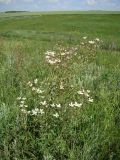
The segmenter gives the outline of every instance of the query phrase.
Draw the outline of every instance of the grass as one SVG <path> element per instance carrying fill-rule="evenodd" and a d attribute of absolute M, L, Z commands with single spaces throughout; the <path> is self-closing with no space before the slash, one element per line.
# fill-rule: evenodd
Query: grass
<path fill-rule="evenodd" d="M 72 12 L 68 14 L 61 14 L 43 15 L 27 13 L 19 13 L 15 14 L 8 13 L 0 15 L 0 105 L 0 159 L 3 160 L 88 160 L 120 160 L 120 108 L 120 46 L 120 33 L 119 29 L 120 21 L 120 14 L 73 14 Z M 53 65 L 49 64 L 49 61 L 44 54 L 48 51 L 54 51 L 48 55 L 50 60 L 60 59 L 61 61 Z M 102 40 L 97 47 L 88 43 L 88 41 L 93 40 L 98 37 Z M 93 102 L 89 102 L 88 93 Z M 87 36 L 87 40 L 83 40 L 83 36 Z M 77 106 L 71 107 L 76 101 Z M 80 90 L 83 95 L 76 93 Z M 41 109 L 38 114 L 36 109 Z M 56 53 L 54 58 L 51 54 Z M 80 44 L 84 41 L 84 45 Z M 90 93 L 86 92 L 90 89 Z M 69 51 L 69 56 L 66 55 Z M 19 97 L 27 99 L 20 99 Z"/>

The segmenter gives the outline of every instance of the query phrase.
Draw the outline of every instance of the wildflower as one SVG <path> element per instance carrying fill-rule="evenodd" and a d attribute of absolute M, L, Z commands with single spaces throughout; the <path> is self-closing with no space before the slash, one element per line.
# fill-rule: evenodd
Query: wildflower
<path fill-rule="evenodd" d="M 86 91 L 84 94 L 86 97 L 89 97 L 89 95 Z"/>
<path fill-rule="evenodd" d="M 37 84 L 38 83 L 38 79 L 35 79 L 34 82 L 34 84 Z"/>
<path fill-rule="evenodd" d="M 62 91 L 64 88 L 63 83 L 61 81 L 60 88 Z"/>
<path fill-rule="evenodd" d="M 21 113 L 22 112 L 25 114 L 27 114 L 27 111 L 25 109 L 21 109 Z"/>
<path fill-rule="evenodd" d="M 99 42 L 101 40 L 98 38 L 94 39 Z"/>
<path fill-rule="evenodd" d="M 41 102 L 41 104 L 45 106 L 46 104 L 47 106 L 47 102 L 45 101 Z"/>
<path fill-rule="evenodd" d="M 93 102 L 93 99 L 91 98 L 88 99 L 89 102 Z"/>
<path fill-rule="evenodd" d="M 84 45 L 84 42 L 81 42 L 81 45 Z"/>
<path fill-rule="evenodd" d="M 60 54 L 62 55 L 63 56 L 67 53 L 64 52 Z"/>
<path fill-rule="evenodd" d="M 34 87 L 33 86 L 32 91 L 36 91 L 36 88 Z"/>
<path fill-rule="evenodd" d="M 35 108 L 37 109 L 33 109 L 32 111 L 32 115 L 37 115 L 39 110 L 40 109 Z"/>
<path fill-rule="evenodd" d="M 37 108 L 33 109 L 37 112 L 39 112 L 39 109 Z"/>
<path fill-rule="evenodd" d="M 55 107 L 55 106 L 54 102 L 52 105 L 51 103 L 51 107 Z"/>
<path fill-rule="evenodd" d="M 74 86 L 72 85 L 69 87 L 74 88 Z"/>
<path fill-rule="evenodd" d="M 26 84 L 31 87 L 34 85 L 30 82 L 30 81 Z"/>
<path fill-rule="evenodd" d="M 25 108 L 29 107 L 27 106 L 29 105 L 24 105 Z"/>
<path fill-rule="evenodd" d="M 80 103 L 75 102 L 74 106 L 77 107 L 81 107 L 82 105 L 82 103 L 78 104 Z"/>
<path fill-rule="evenodd" d="M 44 114 L 44 113 L 43 109 L 40 109 L 39 112 L 40 114 Z"/>
<path fill-rule="evenodd" d="M 80 107 L 84 104 L 81 103 L 76 106 L 79 107 Z"/>
<path fill-rule="evenodd" d="M 60 63 L 62 61 L 60 59 L 56 59 L 55 62 L 56 63 Z"/>
<path fill-rule="evenodd" d="M 47 62 L 52 65 L 56 63 L 56 61 L 50 60 Z"/>
<path fill-rule="evenodd" d="M 49 51 L 48 51 L 44 54 L 47 55 L 54 56 L 55 54 L 55 52 Z"/>
<path fill-rule="evenodd" d="M 79 91 L 77 92 L 79 95 L 83 95 L 85 93 L 83 91 Z"/>
<path fill-rule="evenodd" d="M 70 107 L 74 107 L 74 105 L 72 101 L 69 105 Z"/>
<path fill-rule="evenodd" d="M 37 90 L 36 88 L 36 92 L 39 94 L 41 94 L 45 91 L 43 91 L 38 88 Z"/>
<path fill-rule="evenodd" d="M 26 102 L 22 101 L 19 103 L 23 104 Z"/>
<path fill-rule="evenodd" d="M 24 96 L 22 99 L 23 101 L 27 99 L 25 98 Z"/>
<path fill-rule="evenodd" d="M 21 100 L 21 97 L 18 97 L 17 100 Z"/>
<path fill-rule="evenodd" d="M 87 90 L 87 93 L 90 93 L 90 90 Z"/>
<path fill-rule="evenodd" d="M 47 55 L 46 58 L 47 59 L 49 59 L 51 57 Z"/>
<path fill-rule="evenodd" d="M 30 112 L 32 111 L 27 111 L 28 114 L 32 113 Z"/>
<path fill-rule="evenodd" d="M 61 104 L 57 104 L 56 106 L 57 108 L 61 108 Z"/>
<path fill-rule="evenodd" d="M 60 116 L 58 115 L 60 114 L 56 113 L 52 115 L 57 118 Z"/>
<path fill-rule="evenodd" d="M 22 108 L 25 106 L 22 104 L 21 103 L 19 107 Z"/>
<path fill-rule="evenodd" d="M 87 39 L 87 37 L 83 37 L 83 39 Z"/>
<path fill-rule="evenodd" d="M 95 41 L 89 41 L 89 44 L 95 44 Z"/>

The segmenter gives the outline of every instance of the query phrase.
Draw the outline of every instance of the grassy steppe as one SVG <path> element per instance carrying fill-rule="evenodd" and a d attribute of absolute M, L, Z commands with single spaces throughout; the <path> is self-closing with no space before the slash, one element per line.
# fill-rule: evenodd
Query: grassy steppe
<path fill-rule="evenodd" d="M 0 14 L 0 106 L 0 159 L 3 160 L 85 160 L 120 160 L 120 14 L 67 14 L 35 15 L 28 15 L 21 13 L 16 15 L 7 13 L 7 16 Z M 45 53 L 48 51 L 53 51 L 60 54 L 65 53 L 59 65 L 51 65 L 47 63 Z M 21 112 L 20 103 L 24 103 L 29 106 L 26 109 L 31 111 L 36 108 L 43 109 L 44 114 L 31 115 Z M 100 38 L 102 41 L 97 48 L 87 42 L 96 38 Z M 85 91 L 90 90 L 90 95 L 94 102 L 89 102 L 88 97 L 77 93 L 80 89 L 81 93 L 84 89 Z M 82 103 L 82 107 L 70 107 L 71 103 Z M 39 95 L 35 89 L 40 87 L 44 92 Z M 52 103 L 57 104 L 61 103 L 61 107 L 51 107 Z M 72 53 L 70 59 L 67 59 L 66 52 Z M 19 101 L 16 97 L 23 97 L 27 99 Z M 87 40 L 83 40 L 83 36 L 87 36 Z M 32 83 L 32 89 L 28 86 Z M 80 45 L 83 41 L 84 45 Z M 36 79 L 39 81 L 36 83 Z M 61 52 L 58 47 L 62 50 Z"/>

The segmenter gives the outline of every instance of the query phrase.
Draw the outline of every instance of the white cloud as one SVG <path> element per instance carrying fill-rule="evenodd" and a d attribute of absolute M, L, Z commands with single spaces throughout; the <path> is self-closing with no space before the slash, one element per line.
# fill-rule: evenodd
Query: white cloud
<path fill-rule="evenodd" d="M 15 0 L 0 0 L 0 3 L 8 4 L 14 1 Z"/>
<path fill-rule="evenodd" d="M 113 1 L 111 0 L 86 0 L 87 4 L 90 5 L 95 5 L 101 3 L 105 3 Z"/>

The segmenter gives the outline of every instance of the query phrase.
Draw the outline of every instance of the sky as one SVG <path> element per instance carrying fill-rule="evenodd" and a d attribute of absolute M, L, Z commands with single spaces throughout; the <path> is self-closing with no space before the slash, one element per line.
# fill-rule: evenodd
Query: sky
<path fill-rule="evenodd" d="M 0 0 L 0 11 L 15 10 L 33 11 L 47 11 L 68 10 L 115 10 L 120 11 L 120 0 Z"/>

